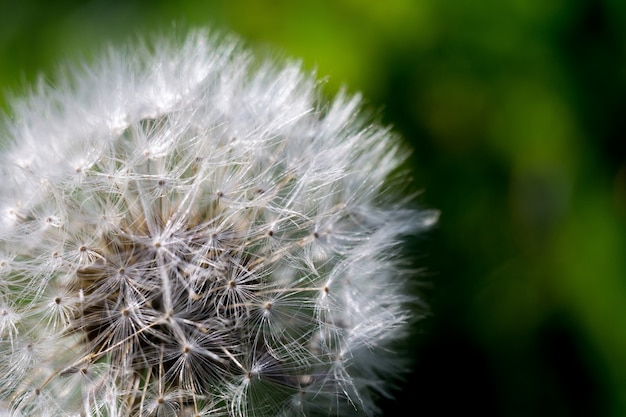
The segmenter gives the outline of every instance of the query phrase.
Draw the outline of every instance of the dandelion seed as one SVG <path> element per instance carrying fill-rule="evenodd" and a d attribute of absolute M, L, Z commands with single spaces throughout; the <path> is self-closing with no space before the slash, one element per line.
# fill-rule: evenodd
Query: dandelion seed
<path fill-rule="evenodd" d="M 376 416 L 376 398 L 388 394 L 388 382 L 402 375 L 402 362 L 392 350 L 405 335 L 415 300 L 408 295 L 405 281 L 413 274 L 400 262 L 403 237 L 431 227 L 437 213 L 406 207 L 407 198 L 396 198 L 383 184 L 403 160 L 395 136 L 361 115 L 359 98 L 341 94 L 328 104 L 319 99 L 318 83 L 295 63 L 254 62 L 236 40 L 193 31 L 184 41 L 156 40 L 150 48 L 133 47 L 109 53 L 88 70 L 68 70 L 69 78 L 13 104 L 13 117 L 5 119 L 6 148 L 0 157 L 0 414 L 15 416 L 218 416 L 241 417 L 284 416 Z"/>

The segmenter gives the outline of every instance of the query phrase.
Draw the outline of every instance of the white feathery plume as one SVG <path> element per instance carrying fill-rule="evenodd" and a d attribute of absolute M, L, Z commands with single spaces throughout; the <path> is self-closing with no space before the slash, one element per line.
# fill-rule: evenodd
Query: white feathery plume
<path fill-rule="evenodd" d="M 0 416 L 322 416 L 377 415 L 376 396 L 388 395 L 389 382 L 401 375 L 404 362 L 392 349 L 405 335 L 414 314 L 414 300 L 407 292 L 406 280 L 415 275 L 401 261 L 404 237 L 430 227 L 438 217 L 435 211 L 418 211 L 390 192 L 386 182 L 402 160 L 395 135 L 364 117 L 359 98 L 340 94 L 329 104 L 320 99 L 319 83 L 296 63 L 256 62 L 235 40 L 195 30 L 183 41 L 159 39 L 152 43 L 111 50 L 92 66 L 69 68 L 54 88 L 42 83 L 25 99 L 12 103 L 12 117 L 5 120 L 0 175 Z"/>

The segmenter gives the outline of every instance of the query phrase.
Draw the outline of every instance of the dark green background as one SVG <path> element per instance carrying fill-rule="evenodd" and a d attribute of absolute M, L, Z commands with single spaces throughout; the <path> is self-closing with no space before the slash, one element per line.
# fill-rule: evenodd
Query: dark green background
<path fill-rule="evenodd" d="M 414 245 L 416 264 L 426 268 L 424 294 L 433 311 L 415 333 L 415 368 L 394 402 L 383 403 L 390 416 L 403 406 L 418 416 L 625 416 L 626 410 L 626 147 L 624 112 L 626 105 L 626 2 L 622 0 L 470 0 L 164 1 L 33 1 L 11 2 L 0 2 L 0 88 L 20 95 L 40 72 L 52 80 L 57 63 L 80 56 L 90 57 L 108 42 L 117 43 L 135 35 L 166 31 L 175 26 L 209 26 L 239 33 L 251 47 L 302 59 L 305 66 L 328 78 L 324 89 L 330 96 L 342 85 L 364 93 L 368 106 L 377 111 L 384 122 L 393 125 L 413 147 L 414 187 L 421 189 L 420 204 L 442 210 L 440 224 Z"/>

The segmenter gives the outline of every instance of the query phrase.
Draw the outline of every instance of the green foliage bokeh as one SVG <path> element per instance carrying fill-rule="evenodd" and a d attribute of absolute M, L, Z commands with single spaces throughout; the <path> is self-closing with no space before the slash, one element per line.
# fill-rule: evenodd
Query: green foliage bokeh
<path fill-rule="evenodd" d="M 362 92 L 368 105 L 401 134 L 414 150 L 411 161 L 416 188 L 421 189 L 420 204 L 441 210 L 440 224 L 415 245 L 416 263 L 426 268 L 424 294 L 432 312 L 416 337 L 414 370 L 393 401 L 384 402 L 388 416 L 405 407 L 421 416 L 467 415 L 473 412 L 483 416 L 626 416 L 626 137 L 626 123 L 621 115 L 626 103 L 626 2 L 614 0 L 481 0 L 320 0 L 307 2 L 247 0 L 223 1 L 134 1 L 78 0 L 9 2 L 0 1 L 0 87 L 4 93 L 20 95 L 42 74 L 51 81 L 59 61 L 88 58 L 108 43 L 116 43 L 141 34 L 163 32 L 175 26 L 205 26 L 238 33 L 252 47 L 302 59 L 303 65 L 326 79 L 324 89 L 330 96 L 345 84 L 350 92 Z M 0 102 L 6 111 L 7 95 Z"/>

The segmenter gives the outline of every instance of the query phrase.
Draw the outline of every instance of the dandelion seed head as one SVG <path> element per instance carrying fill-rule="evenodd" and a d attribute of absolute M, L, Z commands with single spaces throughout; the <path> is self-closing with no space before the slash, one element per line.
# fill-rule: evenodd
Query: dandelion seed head
<path fill-rule="evenodd" d="M 392 349 L 406 335 L 415 300 L 407 294 L 406 280 L 414 275 L 401 261 L 403 238 L 434 225 L 437 213 L 408 207 L 408 199 L 395 197 L 384 184 L 403 159 L 394 134 L 363 116 L 359 97 L 341 93 L 329 103 L 322 99 L 316 79 L 292 62 L 255 61 L 236 39 L 195 31 L 182 40 L 156 39 L 151 45 L 112 49 L 94 65 L 71 69 L 54 87 L 41 84 L 32 95 L 13 104 L 13 115 L 3 126 L 8 143 L 0 158 L 0 415 L 23 416 L 319 416 L 377 415 L 376 397 L 389 394 L 388 383 L 401 376 L 403 364 Z"/>

